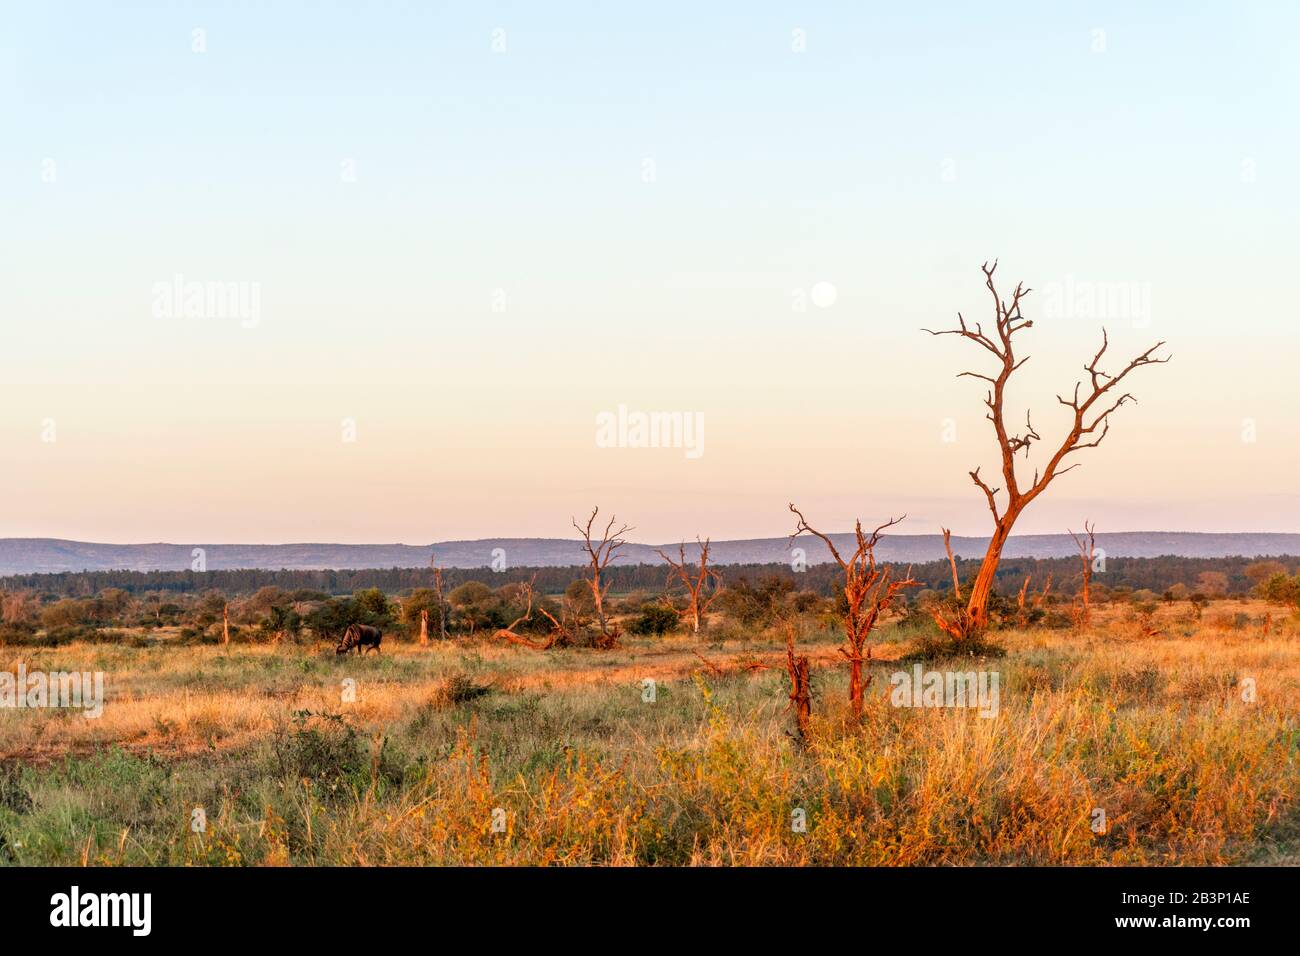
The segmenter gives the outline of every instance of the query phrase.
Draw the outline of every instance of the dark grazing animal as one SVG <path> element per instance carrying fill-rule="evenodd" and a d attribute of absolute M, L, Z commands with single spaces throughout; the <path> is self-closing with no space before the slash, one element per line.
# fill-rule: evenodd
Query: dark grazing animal
<path fill-rule="evenodd" d="M 341 640 L 336 647 L 336 654 L 341 655 L 346 653 L 353 648 L 357 649 L 359 655 L 364 653 L 367 648 L 372 648 L 379 654 L 382 637 L 382 631 L 376 627 L 355 623 L 348 626 Z"/>

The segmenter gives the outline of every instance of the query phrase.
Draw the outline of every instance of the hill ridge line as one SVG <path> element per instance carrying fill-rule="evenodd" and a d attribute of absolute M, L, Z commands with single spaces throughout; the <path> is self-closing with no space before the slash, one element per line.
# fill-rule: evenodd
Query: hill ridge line
<path fill-rule="evenodd" d="M 0 538 L 0 575 L 93 571 L 164 571 L 252 569 L 275 570 L 331 570 L 428 566 L 432 554 L 448 568 L 478 568 L 492 565 L 494 559 L 512 567 L 574 566 L 586 562 L 578 539 L 503 537 L 451 540 L 422 545 L 313 542 L 274 544 L 233 544 L 175 543 L 119 544 L 84 542 L 70 538 Z M 1097 545 L 1112 557 L 1272 557 L 1300 555 L 1300 533 L 1268 532 L 1134 532 L 1098 532 Z M 717 565 L 787 563 L 793 559 L 792 547 L 802 548 L 809 564 L 830 559 L 824 543 L 814 538 L 771 537 L 715 540 L 711 545 L 711 561 Z M 942 534 L 883 535 L 876 553 L 881 560 L 920 563 L 945 558 Z M 1013 534 L 1004 550 L 1005 558 L 1064 557 L 1078 554 L 1068 533 Z M 619 564 L 662 563 L 656 549 L 676 549 L 680 541 L 659 544 L 628 542 L 619 554 Z M 988 536 L 952 536 L 954 552 L 963 559 L 979 556 L 987 545 Z M 830 537 L 837 542 L 851 540 L 851 532 L 834 532 Z M 688 559 L 698 551 L 695 540 L 685 542 Z"/>

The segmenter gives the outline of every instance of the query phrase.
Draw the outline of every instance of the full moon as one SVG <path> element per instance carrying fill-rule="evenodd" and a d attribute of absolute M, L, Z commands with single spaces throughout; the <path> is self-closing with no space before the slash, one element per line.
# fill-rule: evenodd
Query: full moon
<path fill-rule="evenodd" d="M 838 294 L 836 287 L 828 282 L 822 281 L 814 285 L 811 291 L 811 299 L 814 305 L 820 308 L 828 308 L 835 304 Z"/>

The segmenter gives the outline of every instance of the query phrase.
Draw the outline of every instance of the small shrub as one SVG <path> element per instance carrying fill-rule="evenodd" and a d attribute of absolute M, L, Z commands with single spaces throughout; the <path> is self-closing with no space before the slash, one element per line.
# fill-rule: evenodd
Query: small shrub
<path fill-rule="evenodd" d="M 1052 610 L 1045 613 L 1042 619 L 1040 626 L 1049 629 L 1059 630 L 1068 629 L 1074 625 L 1074 621 L 1071 615 L 1065 612 L 1058 610 Z"/>
<path fill-rule="evenodd" d="M 1180 683 L 1180 689 L 1183 697 L 1190 700 L 1198 700 L 1209 697 L 1217 697 L 1230 694 L 1236 686 L 1237 682 L 1236 676 L 1231 673 L 1201 673 L 1185 676 Z"/>
<path fill-rule="evenodd" d="M 639 615 L 631 621 L 628 627 L 629 631 L 634 634 L 659 636 L 675 628 L 679 620 L 679 615 L 676 610 L 662 603 L 646 603 L 641 606 Z"/>
<path fill-rule="evenodd" d="M 456 673 L 449 676 L 436 687 L 429 704 L 436 709 L 444 709 L 475 700 L 488 694 L 494 688 L 489 684 L 479 684 L 463 673 Z"/>
<path fill-rule="evenodd" d="M 293 713 L 291 730 L 277 735 L 272 747 L 281 776 L 315 781 L 336 785 L 346 778 L 360 778 L 367 766 L 366 746 L 359 733 L 343 715 L 302 710 Z"/>
<path fill-rule="evenodd" d="M 1158 696 L 1164 683 L 1164 677 L 1159 669 L 1150 664 L 1130 670 L 1123 670 L 1101 675 L 1096 683 L 1100 692 L 1104 695 L 1112 693 L 1123 698 L 1148 701 Z"/>
<path fill-rule="evenodd" d="M 16 814 L 20 815 L 30 812 L 33 806 L 32 799 L 22 783 L 22 772 L 19 766 L 12 764 L 0 765 L 0 809 L 4 809 Z"/>

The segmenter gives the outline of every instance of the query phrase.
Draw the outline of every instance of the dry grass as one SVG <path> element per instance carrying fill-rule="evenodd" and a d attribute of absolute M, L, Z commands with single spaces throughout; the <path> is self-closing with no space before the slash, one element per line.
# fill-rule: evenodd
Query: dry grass
<path fill-rule="evenodd" d="M 776 637 L 717 644 L 680 637 L 634 641 L 618 651 L 550 651 L 468 642 L 392 648 L 363 660 L 295 649 L 76 645 L 27 653 L 28 670 L 103 670 L 109 696 L 102 719 L 57 711 L 0 711 L 0 860 L 19 863 L 164 864 L 1043 864 L 1300 862 L 1300 642 L 1294 634 L 1262 636 L 1257 626 L 1219 628 L 1162 607 L 1157 636 L 1110 608 L 1085 632 L 1034 630 L 1000 635 L 1006 656 L 959 666 L 1001 673 L 1000 716 L 983 720 L 970 710 L 893 708 L 888 677 L 910 645 L 906 632 L 884 630 L 861 724 L 847 719 L 845 675 L 829 635 L 811 636 L 815 701 L 810 746 L 801 750 L 790 737 L 782 647 Z M 208 815 L 205 835 L 189 832 L 190 810 L 201 805 Z M 1242 701 L 1241 680 L 1255 679 L 1258 700 Z M 1090 829 L 1095 808 L 1105 809 L 1107 833 Z M 356 680 L 356 702 L 340 699 L 346 678 Z M 658 682 L 654 702 L 643 701 L 641 681 Z M 791 829 L 796 808 L 808 819 L 806 833 Z M 493 830 L 497 809 L 504 810 L 504 831 Z"/>

